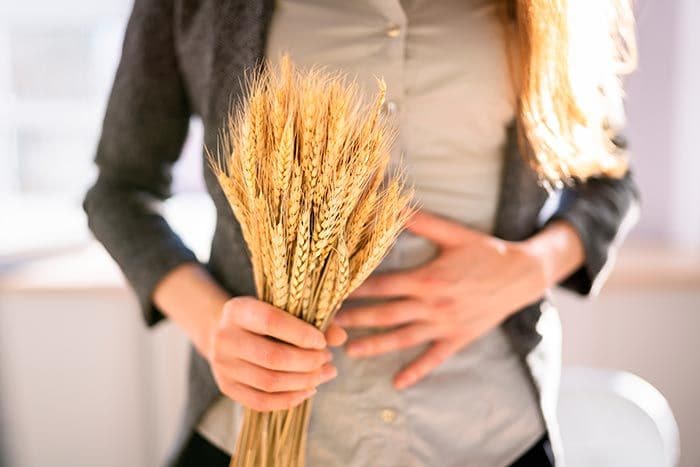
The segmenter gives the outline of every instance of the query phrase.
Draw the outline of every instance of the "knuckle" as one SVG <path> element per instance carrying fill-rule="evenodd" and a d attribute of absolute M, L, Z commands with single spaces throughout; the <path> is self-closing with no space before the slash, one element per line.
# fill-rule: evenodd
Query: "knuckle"
<path fill-rule="evenodd" d="M 437 311 L 441 313 L 451 313 L 455 311 L 456 307 L 455 308 L 456 303 L 455 299 L 451 297 L 441 297 L 432 303 L 433 308 Z"/>
<path fill-rule="evenodd" d="M 280 364 L 283 360 L 283 356 L 281 351 L 279 350 L 277 346 L 270 346 L 270 347 L 262 351 L 262 363 L 266 364 L 270 366 L 276 366 Z"/>
<path fill-rule="evenodd" d="M 248 397 L 248 403 L 250 407 L 257 411 L 265 412 L 269 410 L 269 403 L 266 397 L 262 394 L 258 392 L 252 392 Z"/>
<path fill-rule="evenodd" d="M 281 381 L 280 377 L 274 373 L 270 372 L 264 372 L 259 378 L 258 384 L 262 390 L 269 392 L 273 392 L 279 389 Z"/>
<path fill-rule="evenodd" d="M 223 315 L 227 317 L 228 316 L 233 316 L 236 312 L 238 308 L 239 298 L 232 298 L 225 302 L 225 303 L 222 309 Z"/>
<path fill-rule="evenodd" d="M 429 286 L 438 289 L 443 289 L 454 285 L 454 281 L 447 277 L 443 275 L 433 274 L 434 275 L 428 276 L 427 283 Z"/>
<path fill-rule="evenodd" d="M 240 296 L 238 297 L 234 297 L 230 299 L 225 303 L 224 308 L 229 312 L 235 314 L 239 312 L 244 309 L 249 298 L 250 297 Z"/>
<path fill-rule="evenodd" d="M 211 362 L 215 364 L 219 364 L 222 362 L 223 348 L 222 348 L 224 344 L 225 340 L 220 338 L 219 333 L 221 331 L 217 331 L 213 340 L 210 351 L 210 358 Z"/>
<path fill-rule="evenodd" d="M 381 294 L 386 292 L 390 285 L 390 283 L 385 277 L 381 276 L 377 276 L 369 288 L 371 293 Z"/>
<path fill-rule="evenodd" d="M 417 285 L 424 287 L 432 285 L 430 284 L 435 284 L 436 280 L 436 276 L 431 271 L 423 270 L 415 273 L 413 278 Z"/>
<path fill-rule="evenodd" d="M 266 334 L 271 334 L 271 331 L 275 329 L 277 324 L 277 316 L 273 309 L 269 307 L 265 307 L 257 312 L 258 313 L 262 328 Z"/>
<path fill-rule="evenodd" d="M 443 274 L 441 274 L 437 271 L 433 270 L 427 270 L 421 272 L 417 274 L 416 281 L 419 285 L 427 289 L 440 289 L 452 285 L 452 281 L 447 277 Z"/>
<path fill-rule="evenodd" d="M 232 383 L 224 381 L 217 381 L 217 384 L 222 393 L 233 400 L 237 400 L 239 396 L 234 385 Z"/>
<path fill-rule="evenodd" d="M 246 296 L 241 296 L 239 297 L 235 297 L 226 302 L 224 308 L 227 315 L 231 316 L 233 321 L 240 324 L 243 320 L 250 312 L 253 307 L 254 298 Z"/>

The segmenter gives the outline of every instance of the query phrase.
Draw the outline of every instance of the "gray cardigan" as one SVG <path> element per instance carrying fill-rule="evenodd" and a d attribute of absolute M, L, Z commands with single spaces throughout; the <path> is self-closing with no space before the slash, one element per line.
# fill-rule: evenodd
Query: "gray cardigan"
<path fill-rule="evenodd" d="M 119 265 L 138 297 L 146 322 L 152 326 L 164 317 L 150 300 L 155 285 L 177 265 L 198 260 L 157 211 L 157 203 L 170 195 L 172 165 L 178 158 L 192 114 L 200 116 L 205 126 L 204 143 L 215 148 L 217 133 L 230 106 L 241 99 L 240 81 L 245 69 L 255 66 L 264 56 L 266 33 L 273 9 L 272 0 L 136 0 L 126 32 L 122 54 L 106 113 L 96 156 L 99 176 L 83 202 L 91 230 Z M 561 284 L 581 294 L 595 294 L 600 288 L 618 243 L 629 229 L 637 211 L 638 193 L 629 173 L 623 179 L 595 178 L 564 189 L 561 202 L 552 218 L 568 220 L 578 232 L 585 246 L 586 263 Z M 537 218 L 548 196 L 519 153 L 515 125 L 509 127 L 495 235 L 510 241 L 524 240 L 542 227 Z M 239 227 L 209 168 L 203 160 L 206 185 L 218 213 L 208 270 L 232 295 L 254 295 L 251 267 Z M 557 378 L 549 378 L 559 362 L 538 360 L 538 348 L 545 345 L 546 335 L 543 316 L 549 307 L 544 299 L 522 309 L 503 324 L 515 349 L 526 361 L 542 397 L 543 413 L 555 445 L 557 440 L 553 404 Z M 174 451 L 175 459 L 202 414 L 219 394 L 206 361 L 193 351 L 191 355 L 188 400 L 180 439 Z"/>

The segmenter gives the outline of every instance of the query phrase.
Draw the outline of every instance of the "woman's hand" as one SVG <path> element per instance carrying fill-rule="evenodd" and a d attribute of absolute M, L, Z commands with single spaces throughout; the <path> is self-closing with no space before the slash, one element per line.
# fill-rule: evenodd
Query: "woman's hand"
<path fill-rule="evenodd" d="M 555 222 L 531 240 L 523 242 L 507 242 L 420 211 L 412 217 L 407 229 L 434 242 L 441 249 L 438 257 L 421 267 L 409 271 L 372 276 L 353 293 L 352 297 L 396 298 L 386 303 L 341 310 L 335 322 L 344 327 L 392 327 L 389 331 L 354 340 L 347 345 L 346 352 L 352 357 L 367 357 L 410 347 L 432 340 L 429 349 L 394 377 L 394 386 L 400 389 L 414 384 L 447 359 L 474 340 L 492 330 L 511 314 L 542 297 L 545 289 L 579 265 L 583 258 L 583 249 L 573 228 L 562 222 Z"/>
<path fill-rule="evenodd" d="M 330 353 L 326 347 L 342 345 L 348 336 L 338 325 L 331 325 L 324 334 L 313 326 L 277 308 L 251 297 L 232 298 L 200 264 L 186 263 L 175 268 L 158 283 L 154 291 L 153 300 L 157 307 L 184 331 L 197 349 L 209 362 L 215 379 L 222 393 L 241 404 L 259 411 L 279 410 L 295 406 L 314 393 L 317 386 L 335 377 L 337 371 L 330 362 Z"/>
<path fill-rule="evenodd" d="M 331 352 L 325 347 L 342 345 L 348 335 L 339 327 L 333 324 L 324 334 L 316 328 L 284 311 L 251 297 L 237 297 L 227 301 L 211 334 L 207 355 L 216 382 L 223 394 L 246 406 L 259 411 L 287 409 L 297 405 L 315 393 L 317 386 L 334 378 L 337 372 L 331 362 Z"/>

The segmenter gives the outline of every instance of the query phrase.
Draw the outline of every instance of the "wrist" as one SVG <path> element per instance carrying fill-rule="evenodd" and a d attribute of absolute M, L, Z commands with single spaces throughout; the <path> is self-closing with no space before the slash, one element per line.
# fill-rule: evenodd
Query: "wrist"
<path fill-rule="evenodd" d="M 169 273 L 156 287 L 153 298 L 156 305 L 174 322 L 182 329 L 198 351 L 206 358 L 210 352 L 212 337 L 218 325 L 224 304 L 230 299 L 230 295 L 220 286 L 216 282 L 200 264 L 184 264 Z"/>
<path fill-rule="evenodd" d="M 582 265 L 585 259 L 585 253 L 582 242 L 575 228 L 565 221 L 557 220 L 549 224 L 535 235 L 521 242 L 521 246 L 533 259 L 534 266 L 541 274 L 545 289 L 552 287 L 569 275 Z"/>
<path fill-rule="evenodd" d="M 551 265 L 546 252 L 541 242 L 533 241 L 532 238 L 514 243 L 515 247 L 527 263 L 525 269 L 527 271 L 528 283 L 531 284 L 531 289 L 535 291 L 538 296 L 553 285 Z"/>
<path fill-rule="evenodd" d="M 192 342 L 195 347 L 203 357 L 208 360 L 211 353 L 213 342 L 213 338 L 219 326 L 222 311 L 225 304 L 231 297 L 216 290 L 206 299 L 207 303 L 203 304 L 197 325 L 190 336 Z"/>

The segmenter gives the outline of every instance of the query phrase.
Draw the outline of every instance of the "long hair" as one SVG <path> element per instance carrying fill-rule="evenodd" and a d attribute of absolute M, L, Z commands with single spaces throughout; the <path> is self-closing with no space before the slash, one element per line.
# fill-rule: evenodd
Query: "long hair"
<path fill-rule="evenodd" d="M 631 0 L 506 0 L 507 38 L 511 69 L 517 100 L 516 119 L 522 152 L 543 183 L 556 186 L 595 176 L 621 177 L 627 170 L 627 155 L 613 143 L 615 132 L 624 123 L 622 76 L 636 67 L 636 45 Z"/>

